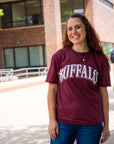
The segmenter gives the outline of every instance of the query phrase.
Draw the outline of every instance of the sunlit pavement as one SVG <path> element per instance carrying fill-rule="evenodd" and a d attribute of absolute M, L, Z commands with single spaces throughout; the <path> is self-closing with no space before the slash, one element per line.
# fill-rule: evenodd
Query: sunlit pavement
<path fill-rule="evenodd" d="M 18 88 L 19 83 L 17 86 L 17 89 L 6 88 L 7 93 L 2 91 L 0 94 L 0 144 L 48 144 L 49 142 L 49 137 L 47 129 L 48 121 L 47 101 L 47 97 L 46 99 L 47 93 L 48 85 L 47 83 L 43 83 L 43 85 L 41 81 L 41 84 L 35 85 L 32 82 L 32 86 L 24 87 L 25 86 Z"/>
<path fill-rule="evenodd" d="M 46 97 L 47 95 L 48 84 L 42 82 L 37 84 L 35 79 L 31 80 L 36 82 L 27 82 L 27 84 L 23 81 L 20 82 L 22 86 L 20 86 L 18 82 L 10 82 L 10 89 L 8 88 L 4 91 L 3 92 L 1 88 L 0 97 L 0 144 L 49 144 L 49 137 L 47 128 L 48 122 L 47 99 Z M 109 139 L 105 144 L 114 144 L 114 91 L 111 86 L 109 89 L 108 87 L 110 106 L 110 127 L 111 135 Z M 11 88 L 11 84 L 12 86 L 14 88 Z M 15 88 L 13 86 L 14 84 Z"/>

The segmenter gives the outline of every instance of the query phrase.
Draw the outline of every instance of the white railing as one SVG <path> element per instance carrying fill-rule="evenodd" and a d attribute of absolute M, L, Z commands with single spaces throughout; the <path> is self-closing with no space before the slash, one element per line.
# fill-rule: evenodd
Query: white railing
<path fill-rule="evenodd" d="M 28 78 L 34 76 L 43 76 L 47 75 L 48 69 L 48 67 L 36 67 L 32 68 L 24 68 L 15 70 L 11 69 L 0 69 L 0 80 L 1 82 L 5 82 L 11 80 L 23 78 Z"/>
<path fill-rule="evenodd" d="M 2 82 L 6 81 L 11 80 L 12 77 L 13 79 L 13 69 L 0 69 L 0 81 Z"/>

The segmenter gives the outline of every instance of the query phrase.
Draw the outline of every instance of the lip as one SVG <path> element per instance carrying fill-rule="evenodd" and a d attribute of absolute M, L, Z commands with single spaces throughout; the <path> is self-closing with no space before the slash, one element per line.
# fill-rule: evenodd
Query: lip
<path fill-rule="evenodd" d="M 77 35 L 79 36 L 72 36 L 73 39 L 77 39 L 81 36 Z"/>

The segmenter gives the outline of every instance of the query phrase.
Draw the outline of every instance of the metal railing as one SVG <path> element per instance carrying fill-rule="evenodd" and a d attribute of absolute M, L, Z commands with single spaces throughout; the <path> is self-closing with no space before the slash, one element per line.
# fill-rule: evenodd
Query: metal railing
<path fill-rule="evenodd" d="M 11 69 L 0 69 L 0 82 L 6 82 L 10 80 L 18 79 L 27 78 L 35 76 L 43 76 L 47 75 L 48 69 L 48 67 L 35 67 L 33 68 L 24 68 L 15 70 Z"/>
<path fill-rule="evenodd" d="M 13 69 L 0 69 L 0 81 L 3 82 L 10 80 L 13 76 Z"/>

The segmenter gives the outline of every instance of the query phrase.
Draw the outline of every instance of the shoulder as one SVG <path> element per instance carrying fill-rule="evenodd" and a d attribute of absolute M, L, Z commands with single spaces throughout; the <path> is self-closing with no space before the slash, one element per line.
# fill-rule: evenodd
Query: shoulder
<path fill-rule="evenodd" d="M 95 59 L 99 65 L 100 64 L 108 63 L 108 56 L 106 55 L 101 54 L 97 52 L 94 52 L 95 58 Z"/>
<path fill-rule="evenodd" d="M 52 59 L 56 59 L 60 61 L 63 61 L 66 55 L 67 52 L 68 54 L 69 49 L 60 49 L 55 53 L 53 54 Z"/>
<path fill-rule="evenodd" d="M 95 56 L 100 59 L 107 59 L 107 56 L 103 54 L 96 52 L 94 52 Z"/>
<path fill-rule="evenodd" d="M 55 52 L 53 56 L 59 56 L 63 54 L 64 53 L 64 49 L 59 49 L 56 53 Z"/>
<path fill-rule="evenodd" d="M 102 76 L 102 74 L 103 72 L 106 71 L 104 72 L 109 71 L 110 67 L 109 63 L 108 56 L 106 56 L 106 55 L 95 52 L 95 61 L 98 68 L 98 70 Z"/>

